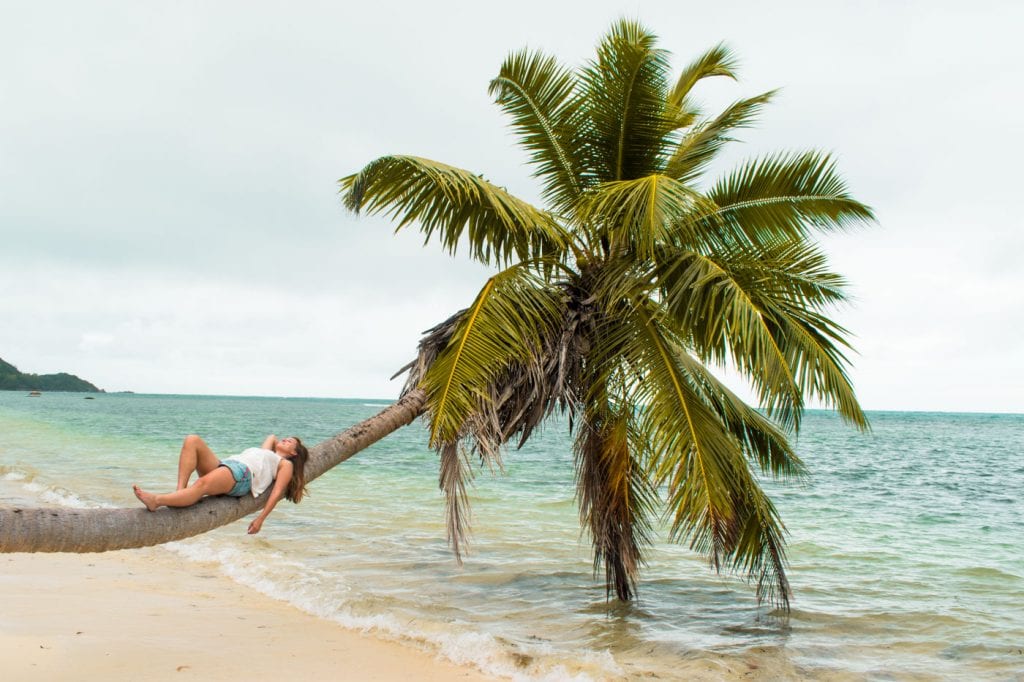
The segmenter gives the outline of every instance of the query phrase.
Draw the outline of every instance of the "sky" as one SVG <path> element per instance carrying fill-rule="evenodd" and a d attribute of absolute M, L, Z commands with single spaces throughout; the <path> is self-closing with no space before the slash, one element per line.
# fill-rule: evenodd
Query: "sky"
<path fill-rule="evenodd" d="M 349 215 L 340 203 L 336 181 L 385 153 L 415 154 L 478 171 L 526 199 L 538 199 L 538 186 L 487 87 L 507 53 L 526 47 L 545 50 L 570 67 L 584 63 L 607 28 L 619 17 L 637 18 L 656 33 L 678 69 L 716 43 L 725 42 L 740 58 L 740 82 L 714 79 L 696 93 L 711 113 L 742 97 L 781 87 L 775 102 L 715 167 L 721 173 L 745 159 L 773 151 L 816 149 L 832 152 L 854 196 L 874 208 L 878 223 L 822 240 L 835 268 L 849 279 L 853 304 L 834 312 L 854 337 L 851 375 L 863 406 L 870 410 L 1024 412 L 1024 236 L 1016 213 L 1024 145 L 1024 49 L 1018 34 L 1024 23 L 1024 3 L 1008 2 L 516 2 L 345 3 L 333 2 L 0 2 L 0 357 L 31 373 L 72 372 L 112 392 L 387 398 L 397 396 L 402 383 L 389 377 L 412 357 L 421 332 L 470 303 L 490 272 L 464 255 L 450 256 L 412 230 L 397 233 L 385 218 Z"/>

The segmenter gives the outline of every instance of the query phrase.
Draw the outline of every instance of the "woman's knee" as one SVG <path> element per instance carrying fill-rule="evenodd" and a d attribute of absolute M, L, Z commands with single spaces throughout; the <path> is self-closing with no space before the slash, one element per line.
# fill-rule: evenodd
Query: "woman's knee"
<path fill-rule="evenodd" d="M 195 434 L 190 434 L 185 437 L 184 442 L 185 446 L 186 445 L 196 446 L 204 444 L 203 440 L 199 435 Z"/>

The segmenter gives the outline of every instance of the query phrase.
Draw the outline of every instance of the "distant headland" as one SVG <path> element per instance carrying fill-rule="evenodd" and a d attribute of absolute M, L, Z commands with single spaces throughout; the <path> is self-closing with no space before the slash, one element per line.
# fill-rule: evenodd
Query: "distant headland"
<path fill-rule="evenodd" d="M 0 390 L 57 391 L 80 392 L 105 392 L 92 384 L 74 375 L 66 373 L 61 373 L 40 375 L 23 373 L 14 366 L 0 358 Z"/>

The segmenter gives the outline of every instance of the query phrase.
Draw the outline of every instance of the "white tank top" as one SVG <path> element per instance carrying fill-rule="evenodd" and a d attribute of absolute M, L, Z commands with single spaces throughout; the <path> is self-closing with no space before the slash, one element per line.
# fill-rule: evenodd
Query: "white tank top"
<path fill-rule="evenodd" d="M 279 463 L 283 458 L 271 450 L 255 447 L 244 450 L 241 454 L 228 457 L 228 459 L 240 461 L 248 467 L 252 475 L 251 490 L 253 496 L 257 497 L 270 486 L 276 475 Z"/>

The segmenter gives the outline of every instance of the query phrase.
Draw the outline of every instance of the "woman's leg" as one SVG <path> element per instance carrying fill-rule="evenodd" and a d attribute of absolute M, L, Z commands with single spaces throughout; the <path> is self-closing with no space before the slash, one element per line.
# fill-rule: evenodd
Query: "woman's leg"
<path fill-rule="evenodd" d="M 176 490 L 186 489 L 193 472 L 198 472 L 200 478 L 218 468 L 220 462 L 218 458 L 200 436 L 192 434 L 187 436 L 184 440 L 179 457 L 177 486 Z"/>
<path fill-rule="evenodd" d="M 154 511 L 161 506 L 178 507 L 187 507 L 193 505 L 206 495 L 220 495 L 228 493 L 235 486 L 235 480 L 231 471 L 226 467 L 217 467 L 212 471 L 200 477 L 190 487 L 166 494 L 155 494 L 144 491 L 136 485 L 132 487 L 139 500 L 143 502 L 149 511 Z"/>

